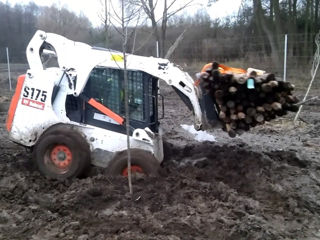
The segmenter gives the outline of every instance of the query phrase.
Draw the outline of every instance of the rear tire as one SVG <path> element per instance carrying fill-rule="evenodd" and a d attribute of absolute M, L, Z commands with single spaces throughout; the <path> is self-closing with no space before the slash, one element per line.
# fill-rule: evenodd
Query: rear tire
<path fill-rule="evenodd" d="M 151 153 L 141 150 L 136 150 L 134 149 L 129 151 L 131 151 L 131 169 L 133 174 L 136 172 L 144 174 L 148 176 L 158 176 L 158 171 L 160 167 L 160 163 L 157 160 Z M 122 152 L 117 156 L 113 159 L 107 168 L 107 174 L 115 176 L 127 176 L 127 151 L 123 151 L 125 152 Z"/>
<path fill-rule="evenodd" d="M 79 133 L 69 128 L 62 128 L 56 129 L 42 135 L 38 141 L 33 151 L 33 159 L 40 172 L 45 176 L 52 179 L 63 180 L 70 178 L 78 177 L 86 171 L 90 165 L 90 149 L 88 144 Z"/>

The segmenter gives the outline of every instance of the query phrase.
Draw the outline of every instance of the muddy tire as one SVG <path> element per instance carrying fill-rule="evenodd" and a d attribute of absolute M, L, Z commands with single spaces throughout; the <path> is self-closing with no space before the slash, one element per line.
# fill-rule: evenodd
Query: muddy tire
<path fill-rule="evenodd" d="M 132 172 L 133 174 L 138 173 L 143 174 L 147 176 L 158 176 L 158 171 L 160 167 L 160 163 L 156 159 L 151 153 L 141 150 L 131 150 L 131 164 Z M 114 158 L 109 165 L 106 170 L 108 175 L 118 176 L 122 175 L 123 176 L 127 176 L 127 151 L 124 151 Z"/>
<path fill-rule="evenodd" d="M 71 129 L 65 128 L 63 134 L 61 129 L 57 129 L 42 135 L 33 150 L 33 159 L 40 172 L 45 176 L 52 179 L 63 180 L 80 176 L 86 171 L 90 165 L 90 147 L 80 134 Z"/>
<path fill-rule="evenodd" d="M 79 146 L 82 146 L 88 156 L 87 155 L 88 160 L 86 164 L 86 166 L 84 166 L 84 171 L 78 176 L 81 177 L 85 177 L 89 174 L 91 166 L 91 154 L 90 147 L 88 144 L 87 140 L 76 130 L 74 125 L 68 124 L 59 123 L 51 126 L 42 134 L 41 138 L 42 138 L 47 135 L 52 134 L 59 135 L 57 134 L 67 135 L 71 135 L 79 141 L 81 142 Z"/>

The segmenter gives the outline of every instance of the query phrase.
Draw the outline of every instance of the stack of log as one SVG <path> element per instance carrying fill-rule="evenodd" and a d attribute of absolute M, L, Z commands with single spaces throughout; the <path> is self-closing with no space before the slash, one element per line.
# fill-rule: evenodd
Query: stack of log
<path fill-rule="evenodd" d="M 247 131 L 252 127 L 263 124 L 267 121 L 274 119 L 278 116 L 283 116 L 289 111 L 297 111 L 299 106 L 295 105 L 299 100 L 291 94 L 295 87 L 291 83 L 276 80 L 275 75 L 267 73 L 263 74 L 257 74 L 256 70 L 249 73 L 238 74 L 230 73 L 220 73 L 218 63 L 213 63 L 211 68 L 201 74 L 202 87 L 212 96 L 216 106 L 220 120 L 224 123 L 223 129 L 228 132 L 230 137 L 235 137 L 239 132 Z M 252 86 L 247 82 L 249 81 L 254 85 Z"/>

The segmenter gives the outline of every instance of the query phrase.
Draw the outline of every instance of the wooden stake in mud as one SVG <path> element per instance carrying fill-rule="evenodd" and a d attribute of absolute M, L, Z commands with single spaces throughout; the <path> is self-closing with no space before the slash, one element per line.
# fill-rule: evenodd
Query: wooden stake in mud
<path fill-rule="evenodd" d="M 127 33 L 125 23 L 124 1 L 122 0 L 121 10 L 122 10 L 121 22 L 122 24 L 122 46 L 123 54 L 124 74 L 124 82 L 125 90 L 124 88 L 125 96 L 125 105 L 126 125 L 127 145 L 127 158 L 128 178 L 129 192 L 131 196 L 133 194 L 132 179 L 131 164 L 131 160 L 130 139 L 130 117 L 129 110 L 130 112 L 129 105 L 129 88 L 127 70 L 126 52 L 127 44 Z"/>

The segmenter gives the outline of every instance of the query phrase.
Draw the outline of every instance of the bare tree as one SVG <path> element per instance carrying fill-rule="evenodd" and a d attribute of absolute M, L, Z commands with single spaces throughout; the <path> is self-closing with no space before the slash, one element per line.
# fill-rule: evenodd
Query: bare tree
<path fill-rule="evenodd" d="M 104 35 L 105 33 L 104 40 L 105 46 L 106 44 L 107 46 L 110 38 L 111 38 L 110 31 L 109 31 L 111 23 L 110 14 L 110 0 L 100 0 L 100 3 L 102 7 L 102 11 L 98 13 L 100 19 L 102 23 L 103 29 Z"/>
<path fill-rule="evenodd" d="M 276 66 L 280 65 L 279 57 L 278 52 L 279 54 L 279 50 L 278 41 L 275 39 L 279 36 L 271 29 L 275 28 L 273 23 L 275 22 L 271 20 L 271 27 L 270 25 L 270 21 L 268 22 L 263 9 L 261 0 L 253 0 L 253 4 L 254 22 L 256 26 L 257 31 L 261 30 L 265 33 L 270 45 L 271 49 L 271 51 L 272 59 Z M 271 12 L 271 14 L 273 14 L 274 6 L 279 4 L 279 0 L 270 0 Z M 280 21 L 279 16 L 275 16 L 276 21 Z M 275 15 L 279 14 L 277 8 Z M 279 32 L 279 25 L 277 28 L 277 32 Z M 273 19 L 273 16 L 271 16 L 271 19 Z"/>
<path fill-rule="evenodd" d="M 125 15 L 126 15 L 124 20 L 127 33 L 127 43 L 131 37 L 133 40 L 132 53 L 135 49 L 135 40 L 137 32 L 137 27 L 140 23 L 140 17 L 141 7 L 129 5 L 127 1 L 122 2 L 122 0 L 115 1 L 111 0 L 100 0 L 100 2 L 102 9 L 98 14 L 101 20 L 102 25 L 103 29 L 105 46 L 110 46 L 110 44 L 114 39 L 114 31 L 121 35 L 122 35 L 122 5 L 123 9 Z M 134 21 L 135 27 L 129 26 L 130 23 L 131 25 Z"/>
<path fill-rule="evenodd" d="M 133 192 L 132 184 L 131 167 L 131 159 L 130 140 L 130 119 L 129 98 L 128 93 L 129 95 L 128 85 L 127 62 L 126 54 L 127 46 L 127 37 L 128 39 L 127 30 L 127 25 L 131 19 L 127 19 L 128 23 L 126 23 L 125 10 L 125 5 L 123 0 L 121 2 L 121 18 L 122 40 L 122 47 L 124 63 L 124 76 L 125 98 L 125 107 L 126 123 L 127 145 L 127 157 L 128 155 L 127 161 L 128 175 L 128 179 L 129 191 L 132 196 Z"/>
<path fill-rule="evenodd" d="M 167 30 L 168 22 L 170 18 L 191 5 L 195 0 L 190 0 L 186 1 L 181 5 L 181 1 L 175 0 L 166 0 L 160 1 L 164 5 L 160 6 L 159 0 L 126 0 L 130 6 L 138 6 L 142 8 L 147 17 L 151 21 L 152 31 L 153 35 L 155 39 L 159 44 L 159 51 L 160 57 L 164 57 L 165 55 Z M 157 16 L 156 12 L 160 12 L 161 9 L 161 16 Z"/>
<path fill-rule="evenodd" d="M 25 61 L 25 57 L 24 53 L 26 44 L 30 39 L 34 33 L 36 29 L 35 24 L 36 20 L 36 16 L 38 13 L 39 8 L 33 3 L 29 3 L 28 5 L 20 5 L 16 4 L 12 8 L 9 3 L 4 3 L 0 2 L 0 49 L 4 47 L 9 47 L 12 58 L 10 59 L 14 62 Z M 5 58 L 5 54 L 0 54 L 0 62 Z"/>
<path fill-rule="evenodd" d="M 128 42 L 128 38 L 129 32 L 128 34 L 129 25 L 133 23 L 135 19 L 138 26 L 139 18 L 139 14 L 140 8 L 138 7 L 134 8 L 130 8 L 128 4 L 125 0 L 120 0 L 120 12 L 117 8 L 111 1 L 110 4 L 110 12 L 108 12 L 108 15 L 110 26 L 113 26 L 116 31 L 120 34 L 122 42 L 123 65 L 124 77 L 124 87 L 125 107 L 125 111 L 127 142 L 127 157 L 128 179 L 129 191 L 132 196 L 133 192 L 131 172 L 131 167 L 130 132 L 130 119 L 129 96 L 129 88 L 127 66 L 127 58 Z"/>
<path fill-rule="evenodd" d="M 90 31 L 92 27 L 90 21 L 86 17 L 82 15 L 78 16 L 74 13 L 64 8 L 60 9 L 53 5 L 54 6 L 41 8 L 41 12 L 37 20 L 37 28 L 41 29 L 45 31 L 60 34 L 66 37 L 71 38 L 74 40 L 84 42 L 90 42 Z"/>

